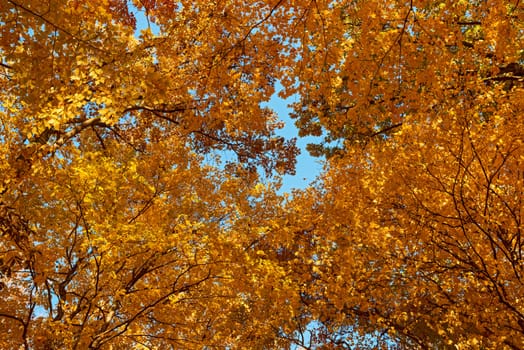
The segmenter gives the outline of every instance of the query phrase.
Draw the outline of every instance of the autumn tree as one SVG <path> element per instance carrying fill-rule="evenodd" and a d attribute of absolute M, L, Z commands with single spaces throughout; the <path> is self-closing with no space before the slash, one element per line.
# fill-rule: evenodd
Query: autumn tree
<path fill-rule="evenodd" d="M 49 349 L 210 348 L 343 348 L 360 347 L 481 348 L 524 348 L 523 264 L 521 231 L 523 184 L 522 114 L 524 97 L 523 5 L 517 0 L 406 1 L 354 0 L 248 1 L 0 0 L 0 102 L 0 297 L 1 348 Z M 282 124 L 270 109 L 262 107 L 274 93 L 277 81 L 282 85 L 281 97 L 295 96 L 294 115 L 301 135 L 324 136 L 324 143 L 308 147 L 313 154 L 327 157 L 326 170 L 316 186 L 289 195 L 277 196 L 278 174 L 293 173 L 296 147 L 275 133 Z M 149 24 L 137 27 L 135 15 L 140 12 Z"/>
<path fill-rule="evenodd" d="M 303 246 L 300 255 L 308 264 L 300 263 L 309 273 L 297 271 L 296 278 L 301 281 L 303 313 L 310 324 L 311 337 L 294 337 L 308 346 L 351 347 L 354 342 L 380 347 L 461 348 L 520 348 L 524 347 L 523 260 L 522 222 L 523 216 L 523 132 L 524 88 L 523 5 L 518 1 L 313 1 L 304 16 L 293 79 L 289 81 L 290 93 L 298 93 L 301 99 L 295 105 L 295 117 L 303 135 L 324 135 L 325 143 L 309 146 L 313 154 L 328 156 L 328 167 L 320 185 L 301 194 L 290 205 L 290 225 L 296 233 L 307 231 L 312 244 Z M 297 217 L 310 217 L 306 223 Z"/>
<path fill-rule="evenodd" d="M 280 202 L 272 185 L 261 185 L 259 176 L 292 173 L 296 150 L 292 142 L 274 135 L 280 124 L 271 110 L 260 106 L 272 96 L 283 43 L 274 38 L 279 29 L 271 16 L 278 5 L 247 1 L 220 2 L 168 1 L 29 1 L 1 0 L 0 5 L 1 98 L 0 115 L 0 235 L 0 326 L 3 336 L 0 343 L 2 349 L 65 349 L 194 348 L 235 346 L 279 346 L 277 333 L 288 310 L 263 295 L 261 285 L 276 285 L 281 274 L 269 262 L 263 263 L 252 246 L 268 223 L 266 214 Z M 141 13 L 159 29 L 137 28 L 133 11 Z"/>

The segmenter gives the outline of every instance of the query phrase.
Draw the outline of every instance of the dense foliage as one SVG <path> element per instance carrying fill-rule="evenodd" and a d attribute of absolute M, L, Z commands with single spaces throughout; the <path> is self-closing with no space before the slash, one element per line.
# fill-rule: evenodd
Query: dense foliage
<path fill-rule="evenodd" d="M 0 309 L 1 349 L 22 349 L 354 348 L 524 348 L 524 243 L 522 239 L 524 200 L 524 5 L 517 0 L 403 1 L 370 0 L 176 1 L 152 0 L 0 0 Z M 297 147 L 277 134 L 282 122 L 266 105 L 279 85 L 281 97 L 295 96 L 294 115 L 300 135 L 323 136 L 323 143 L 308 146 L 311 154 L 325 158 L 325 171 L 314 186 L 288 194 L 278 194 L 279 176 L 293 173 Z M 136 25 L 138 15 L 148 23 Z"/>

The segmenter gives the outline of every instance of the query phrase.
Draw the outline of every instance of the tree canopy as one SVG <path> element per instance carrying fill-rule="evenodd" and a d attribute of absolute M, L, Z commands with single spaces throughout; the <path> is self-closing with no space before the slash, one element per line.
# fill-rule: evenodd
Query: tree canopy
<path fill-rule="evenodd" d="M 521 235 L 524 204 L 524 5 L 517 0 L 404 1 L 390 0 L 229 0 L 225 1 L 103 0 L 0 0 L 0 311 L 1 349 L 149 349 L 402 348 L 515 349 L 524 348 L 524 242 Z M 307 146 L 311 154 L 323 158 L 326 168 L 315 184 L 287 195 L 279 193 L 280 175 L 293 174 L 298 147 L 277 134 L 283 124 L 274 111 L 264 106 L 276 92 L 283 98 L 294 96 L 293 114 L 300 136 L 323 136 L 323 142 Z M 139 13 L 149 24 L 136 25 Z"/>

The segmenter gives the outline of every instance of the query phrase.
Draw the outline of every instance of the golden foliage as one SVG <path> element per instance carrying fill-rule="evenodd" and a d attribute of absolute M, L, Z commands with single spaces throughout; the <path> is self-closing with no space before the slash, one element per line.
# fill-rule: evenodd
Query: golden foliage
<path fill-rule="evenodd" d="M 398 346 L 429 348 L 520 348 L 524 347 L 523 260 L 522 222 L 523 216 L 523 133 L 524 87 L 523 6 L 517 1 L 354 1 L 337 3 L 332 11 L 314 11 L 320 30 L 305 30 L 307 41 L 302 51 L 304 61 L 296 67 L 299 83 L 294 85 L 302 100 L 295 105 L 297 122 L 304 134 L 324 135 L 327 143 L 310 146 L 314 154 L 329 156 L 328 168 L 318 189 L 307 192 L 293 204 L 296 211 L 313 211 L 318 219 L 307 224 L 314 228 L 312 235 L 320 242 L 309 250 L 308 255 L 316 258 L 306 294 L 314 301 L 306 302 L 312 320 L 316 320 L 317 343 L 333 346 L 348 346 L 353 341 L 380 347 Z M 312 207 L 314 198 L 320 198 L 320 203 Z"/>
<path fill-rule="evenodd" d="M 521 1 L 488 0 L 432 1 L 337 0 L 257 1 L 3 0 L 0 4 L 0 297 L 0 348 L 50 349 L 283 348 L 419 347 L 424 348 L 524 348 L 522 205 L 523 201 L 524 13 Z M 316 186 L 288 195 L 278 195 L 278 174 L 294 173 L 295 145 L 276 134 L 281 125 L 273 111 L 263 106 L 274 93 L 277 81 L 282 85 L 281 97 L 296 96 L 294 115 L 300 135 L 325 136 L 322 144 L 310 145 L 311 154 L 326 157 L 326 169 Z M 137 27 L 137 14 L 148 20 Z"/>
<path fill-rule="evenodd" d="M 1 287 L 0 326 L 4 335 L 0 341 L 0 348 L 52 349 L 196 348 L 267 342 L 274 345 L 276 324 L 270 320 L 283 312 L 264 298 L 258 288 L 273 265 L 261 261 L 250 246 L 266 227 L 265 207 L 278 206 L 273 188 L 261 184 L 257 171 L 291 173 L 294 167 L 295 146 L 274 133 L 280 126 L 272 111 L 260 105 L 272 96 L 277 66 L 272 65 L 278 49 L 263 32 L 271 27 L 261 20 L 271 8 L 261 5 L 178 2 L 135 2 L 135 11 L 141 11 L 160 28 L 156 34 L 149 28 L 141 28 L 140 35 L 135 36 L 135 17 L 126 1 L 6 1 L 0 4 L 2 71 L 1 79 L 0 136 L 2 152 L 0 163 L 0 269 Z"/>

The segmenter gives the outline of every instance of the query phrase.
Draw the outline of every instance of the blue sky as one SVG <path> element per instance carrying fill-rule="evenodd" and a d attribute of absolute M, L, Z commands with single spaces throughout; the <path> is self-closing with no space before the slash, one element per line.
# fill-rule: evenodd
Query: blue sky
<path fill-rule="evenodd" d="M 279 135 L 285 137 L 286 139 L 297 138 L 297 145 L 302 153 L 297 157 L 296 170 L 296 175 L 293 176 L 289 175 L 284 176 L 281 191 L 288 192 L 295 188 L 304 188 L 313 181 L 320 173 L 323 167 L 320 158 L 315 158 L 310 156 L 306 149 L 307 143 L 319 142 L 320 138 L 312 137 L 299 137 L 297 128 L 295 127 L 294 122 L 289 116 L 291 110 L 288 105 L 293 102 L 296 97 L 291 97 L 286 100 L 279 98 L 276 92 L 267 105 L 275 111 L 281 120 L 285 122 L 285 127 L 278 132 Z"/>

